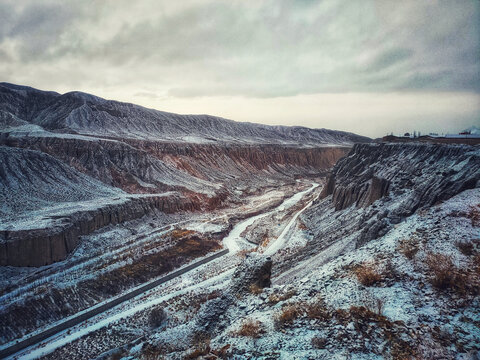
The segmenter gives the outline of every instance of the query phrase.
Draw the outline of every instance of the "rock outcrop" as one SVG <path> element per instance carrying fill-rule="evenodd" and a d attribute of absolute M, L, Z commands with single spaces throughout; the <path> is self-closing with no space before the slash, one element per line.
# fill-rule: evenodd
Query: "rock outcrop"
<path fill-rule="evenodd" d="M 272 259 L 266 256 L 257 254 L 249 254 L 237 268 L 234 273 L 230 284 L 227 290 L 219 297 L 206 303 L 202 308 L 197 317 L 195 328 L 200 329 L 203 331 L 212 333 L 217 328 L 220 317 L 241 297 L 258 289 L 262 289 L 271 285 L 271 279 Z"/>
<path fill-rule="evenodd" d="M 331 194 L 336 211 L 345 209 L 354 204 L 358 207 L 366 207 L 390 193 L 394 197 L 404 193 L 410 194 L 402 201 L 402 205 L 397 212 L 399 216 L 406 216 L 411 214 L 420 207 L 432 205 L 437 202 L 448 199 L 461 191 L 475 187 L 480 179 L 480 159 L 478 149 L 474 147 L 449 145 L 415 144 L 358 144 L 354 146 L 348 156 L 340 160 L 333 169 L 330 177 L 322 194 L 323 198 Z"/>
<path fill-rule="evenodd" d="M 254 289 L 262 289 L 271 285 L 271 277 L 272 261 L 271 257 L 252 253 L 247 255 L 243 262 L 238 266 L 232 278 L 231 291 L 238 295 L 246 292 L 250 292 Z"/>
<path fill-rule="evenodd" d="M 172 143 L 133 140 L 114 141 L 103 139 L 94 139 L 76 136 L 67 137 L 31 135 L 27 136 L 12 136 L 0 142 L 11 147 L 25 148 L 44 152 L 80 171 L 110 186 L 116 187 L 130 193 L 157 193 L 162 191 L 187 189 L 191 191 L 212 195 L 218 191 L 216 186 L 218 182 L 227 183 L 234 179 L 246 179 L 258 176 L 265 176 L 265 170 L 271 176 L 313 176 L 332 167 L 338 160 L 350 151 L 350 147 L 326 147 L 308 148 L 288 147 L 277 145 L 239 145 L 235 144 L 225 145 Z"/>
<path fill-rule="evenodd" d="M 63 260 L 76 248 L 80 241 L 80 236 L 88 234 L 105 226 L 112 225 L 139 218 L 156 210 L 168 213 L 196 210 L 195 203 L 177 193 L 164 196 L 129 197 L 119 203 L 101 206 L 92 210 L 75 212 L 62 216 L 57 220 L 54 216 L 48 225 L 37 228 L 6 230 L 0 231 L 0 266 L 42 266 Z"/>
<path fill-rule="evenodd" d="M 302 256 L 308 257 L 337 243 L 342 243 L 336 246 L 337 251 L 351 247 L 359 247 L 370 241 L 386 234 L 396 224 L 400 223 L 420 209 L 426 208 L 448 199 L 465 190 L 480 187 L 480 148 L 464 145 L 441 145 L 410 143 L 406 144 L 384 143 L 382 144 L 356 144 L 345 158 L 340 159 L 333 169 L 320 198 L 301 215 L 301 219 L 310 231 L 313 239 L 308 245 Z M 294 255 L 290 261 L 297 261 Z M 289 262 L 284 262 L 287 267 Z"/>

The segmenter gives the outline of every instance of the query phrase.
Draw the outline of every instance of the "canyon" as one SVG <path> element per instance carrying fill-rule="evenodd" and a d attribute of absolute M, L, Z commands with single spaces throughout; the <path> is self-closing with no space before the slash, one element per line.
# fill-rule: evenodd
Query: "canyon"
<path fill-rule="evenodd" d="M 0 153 L 2 162 L 1 175 L 0 265 L 39 266 L 65 259 L 79 243 L 80 237 L 108 225 L 141 217 L 155 209 L 168 213 L 183 211 L 205 211 L 237 203 L 244 194 L 261 193 L 263 187 L 291 183 L 298 177 L 314 177 L 330 168 L 338 159 L 346 154 L 354 141 L 368 141 L 368 139 L 353 134 L 324 130 L 314 130 L 305 128 L 271 127 L 256 124 L 240 123 L 205 115 L 197 116 L 171 114 L 108 100 L 77 92 L 62 95 L 11 84 L 1 83 L 0 88 Z M 186 134 L 196 134 L 191 140 Z"/>
<path fill-rule="evenodd" d="M 449 144 L 375 142 L 359 135 L 339 131 L 241 123 L 206 115 L 177 115 L 109 100 L 78 92 L 60 94 L 12 84 L 0 83 L 0 229 L 0 356 L 18 359 L 151 358 L 187 359 L 314 358 L 396 359 L 431 358 L 462 359 L 480 355 L 480 330 L 478 316 L 480 285 L 480 146 Z"/>

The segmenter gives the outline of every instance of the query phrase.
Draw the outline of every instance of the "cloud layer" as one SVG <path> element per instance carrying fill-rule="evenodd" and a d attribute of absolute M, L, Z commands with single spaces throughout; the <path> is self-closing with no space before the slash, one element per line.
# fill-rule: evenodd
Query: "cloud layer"
<path fill-rule="evenodd" d="M 3 80 L 61 91 L 77 89 L 161 108 L 163 104 L 182 99 L 188 113 L 188 100 L 204 97 L 208 103 L 225 97 L 258 99 L 285 98 L 315 94 L 337 94 L 341 97 L 351 93 L 362 94 L 415 93 L 420 97 L 427 93 L 466 93 L 480 109 L 480 1 L 405 1 L 285 0 L 239 1 L 210 0 L 173 2 L 168 1 L 78 1 L 3 1 L 0 5 L 0 76 Z M 262 114 L 252 114 L 252 118 L 262 121 Z M 280 118 L 279 123 L 289 120 Z"/>

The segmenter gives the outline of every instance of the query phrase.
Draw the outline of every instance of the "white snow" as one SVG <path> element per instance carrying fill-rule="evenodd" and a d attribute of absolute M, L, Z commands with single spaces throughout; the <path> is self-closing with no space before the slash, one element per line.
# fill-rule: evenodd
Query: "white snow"
<path fill-rule="evenodd" d="M 278 238 L 274 241 L 272 241 L 264 252 L 265 255 L 272 255 L 276 252 L 283 247 L 288 240 L 287 234 L 289 234 L 299 215 L 309 207 L 311 206 L 314 200 L 312 200 L 304 207 L 294 215 L 282 232 Z M 313 183 L 311 188 L 295 195 L 288 200 L 287 206 L 291 204 L 299 201 L 302 197 L 315 189 L 320 184 Z"/>
<path fill-rule="evenodd" d="M 241 250 L 239 243 L 241 242 L 246 243 L 246 241 L 241 235 L 245 230 L 257 220 L 265 217 L 275 212 L 280 212 L 293 206 L 299 202 L 303 197 L 320 185 L 316 183 L 312 183 L 312 185 L 309 189 L 299 192 L 291 197 L 283 201 L 281 205 L 274 209 L 266 213 L 260 214 L 247 219 L 241 222 L 234 227 L 229 234 L 223 241 L 224 246 L 229 249 L 232 254 Z M 310 203 L 297 213 L 292 219 L 286 229 L 288 230 L 292 223 L 293 224 L 303 210 L 305 210 L 312 203 Z M 249 246 L 247 242 L 247 246 Z"/>

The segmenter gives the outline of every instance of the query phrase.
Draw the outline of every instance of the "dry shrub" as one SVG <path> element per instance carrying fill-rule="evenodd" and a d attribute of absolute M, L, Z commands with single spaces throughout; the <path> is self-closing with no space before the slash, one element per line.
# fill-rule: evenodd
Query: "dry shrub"
<path fill-rule="evenodd" d="M 380 298 L 376 298 L 375 302 L 377 314 L 379 315 L 383 315 L 384 304 L 384 300 Z"/>
<path fill-rule="evenodd" d="M 140 359 L 143 360 L 157 360 L 166 358 L 164 356 L 166 353 L 165 349 L 161 347 L 159 347 L 147 342 L 143 346 L 141 350 L 141 354 Z"/>
<path fill-rule="evenodd" d="M 301 230 L 307 230 L 308 228 L 303 221 L 299 220 L 297 220 L 298 224 L 298 228 Z"/>
<path fill-rule="evenodd" d="M 440 254 L 435 254 L 431 253 L 427 255 L 426 263 L 431 273 L 431 282 L 433 286 L 439 289 L 446 289 L 451 288 L 455 286 L 456 276 L 456 268 L 453 263 L 451 257 L 446 255 Z"/>
<path fill-rule="evenodd" d="M 474 245 L 472 242 L 462 241 L 457 241 L 455 244 L 456 246 L 462 254 L 466 256 L 470 256 L 474 254 Z"/>
<path fill-rule="evenodd" d="M 451 257 L 447 255 L 429 253 L 427 256 L 426 263 L 430 272 L 430 280 L 432 285 L 436 288 L 442 290 L 452 290 L 462 295 L 467 293 L 476 294 L 480 294 L 480 280 L 479 271 L 475 264 L 475 256 L 473 266 L 467 269 L 459 269 L 454 265 Z"/>
<path fill-rule="evenodd" d="M 285 327 L 293 324 L 294 320 L 298 318 L 301 314 L 301 312 L 299 311 L 297 306 L 293 305 L 288 305 L 281 310 L 280 313 L 277 313 L 274 318 L 274 324 L 276 329 L 281 329 Z"/>
<path fill-rule="evenodd" d="M 364 307 L 370 311 L 370 312 L 375 313 L 378 315 L 383 315 L 384 305 L 384 301 L 382 298 L 378 298 L 374 296 L 370 293 L 369 292 L 365 292 L 361 294 L 361 299 Z"/>
<path fill-rule="evenodd" d="M 401 253 L 406 257 L 411 260 L 415 257 L 416 254 L 419 250 L 418 243 L 413 239 L 403 239 L 405 240 L 401 240 L 397 249 L 400 253 Z"/>
<path fill-rule="evenodd" d="M 216 356 L 216 358 L 225 359 L 231 358 L 228 355 L 228 350 L 229 350 L 231 346 L 230 344 L 227 344 L 221 348 L 217 350 L 212 349 L 211 352 L 212 354 Z"/>
<path fill-rule="evenodd" d="M 470 219 L 471 221 L 472 226 L 476 227 L 480 227 L 480 204 L 475 207 L 471 207 L 466 217 Z"/>
<path fill-rule="evenodd" d="M 193 351 L 186 355 L 184 359 L 188 360 L 192 360 L 200 358 L 203 356 L 210 354 L 211 350 L 210 345 L 211 338 L 206 333 L 199 332 L 194 335 L 192 343 Z"/>
<path fill-rule="evenodd" d="M 370 263 L 365 263 L 358 266 L 353 270 L 358 280 L 362 285 L 367 286 L 371 286 L 381 281 L 383 276 L 377 270 L 375 265 Z"/>
<path fill-rule="evenodd" d="M 155 306 L 150 312 L 148 317 L 148 321 L 150 325 L 154 328 L 156 328 L 162 325 L 167 319 L 167 315 L 164 309 L 160 306 Z"/>
<path fill-rule="evenodd" d="M 251 294 L 258 295 L 262 293 L 263 292 L 263 288 L 262 288 L 256 284 L 251 284 L 249 287 L 249 291 Z"/>
<path fill-rule="evenodd" d="M 327 339 L 323 337 L 317 336 L 316 336 L 311 339 L 311 343 L 313 347 L 319 349 L 323 349 L 326 347 L 327 343 Z"/>
<path fill-rule="evenodd" d="M 271 238 L 267 236 L 264 236 L 264 237 L 260 245 L 260 247 L 265 248 L 268 246 L 271 240 Z"/>
<path fill-rule="evenodd" d="M 308 318 L 313 319 L 317 319 L 326 321 L 327 320 L 331 317 L 329 312 L 326 308 L 324 304 L 320 302 L 314 302 L 316 303 L 307 304 L 305 307 L 305 313 Z"/>
<path fill-rule="evenodd" d="M 180 229 L 176 229 L 170 232 L 170 236 L 174 238 L 175 239 L 177 239 L 189 236 L 194 234 L 196 232 L 192 230 Z"/>
<path fill-rule="evenodd" d="M 258 338 L 265 332 L 263 328 L 263 326 L 261 322 L 257 320 L 248 319 L 243 321 L 241 326 L 239 330 L 238 331 L 234 333 L 234 335 L 254 338 Z"/>
<path fill-rule="evenodd" d="M 281 294 L 275 293 L 271 294 L 268 299 L 269 302 L 275 304 L 281 301 L 284 301 L 292 297 L 297 294 L 296 293 L 295 290 L 290 290 L 286 292 Z"/>

